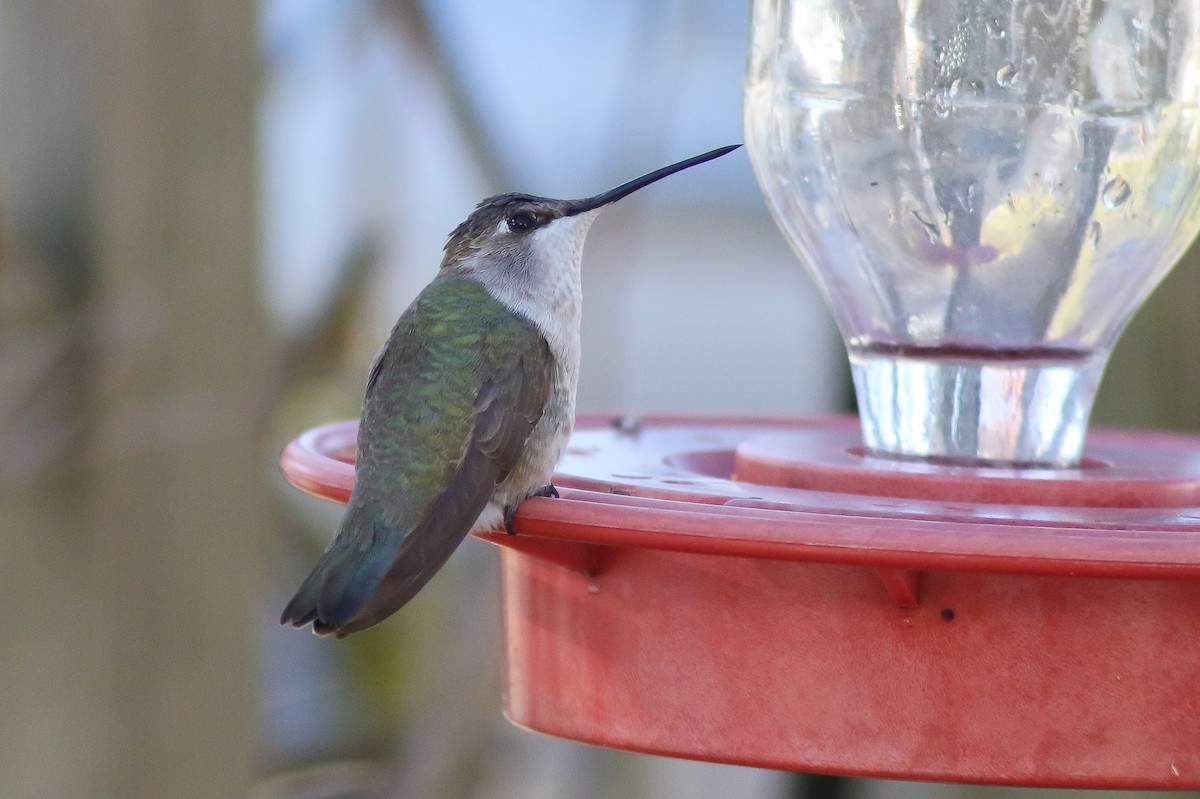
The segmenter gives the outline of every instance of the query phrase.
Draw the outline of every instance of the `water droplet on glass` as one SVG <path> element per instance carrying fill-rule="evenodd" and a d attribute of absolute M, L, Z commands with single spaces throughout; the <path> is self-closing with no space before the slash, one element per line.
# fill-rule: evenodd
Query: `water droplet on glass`
<path fill-rule="evenodd" d="M 950 98 L 959 99 L 976 99 L 982 96 L 984 89 L 983 83 L 977 79 L 973 79 L 965 80 L 961 78 L 957 78 L 950 85 L 948 93 Z"/>
<path fill-rule="evenodd" d="M 902 99 L 898 97 L 894 100 L 893 111 L 897 130 L 902 132 L 907 130 L 908 126 L 907 121 L 907 114 Z"/>
<path fill-rule="evenodd" d="M 1005 37 L 1006 33 L 1003 23 L 999 18 L 993 17 L 988 19 L 985 25 L 987 34 L 991 39 L 1001 39 Z"/>
<path fill-rule="evenodd" d="M 925 232 L 930 242 L 934 244 L 939 243 L 939 228 L 935 223 L 924 218 L 918 209 L 913 209 L 910 213 L 919 224 Z"/>
<path fill-rule="evenodd" d="M 1088 232 L 1088 236 L 1093 246 L 1094 247 L 1098 247 L 1101 237 L 1101 225 L 1098 221 L 1094 221 L 1089 225 Z"/>
<path fill-rule="evenodd" d="M 999 68 L 996 74 L 996 82 L 1000 87 L 1007 88 L 1012 86 L 1016 78 L 1018 71 L 1016 65 L 1010 62 Z"/>
<path fill-rule="evenodd" d="M 1108 181 L 1103 188 L 1101 196 L 1103 204 L 1110 209 L 1114 209 L 1125 203 L 1129 198 L 1132 192 L 1128 183 L 1121 177 L 1117 176 Z"/>
<path fill-rule="evenodd" d="M 955 199 L 962 210 L 969 214 L 974 214 L 974 204 L 975 182 L 971 181 L 964 187 L 959 187 L 955 188 L 954 193 Z"/>
<path fill-rule="evenodd" d="M 939 333 L 936 319 L 931 319 L 915 314 L 906 315 L 905 322 L 905 326 L 907 335 L 915 339 L 920 339 L 934 337 Z"/>
<path fill-rule="evenodd" d="M 940 118 L 946 118 L 949 114 L 951 110 L 951 99 L 946 90 L 937 90 L 933 99 L 933 109 L 935 114 Z"/>

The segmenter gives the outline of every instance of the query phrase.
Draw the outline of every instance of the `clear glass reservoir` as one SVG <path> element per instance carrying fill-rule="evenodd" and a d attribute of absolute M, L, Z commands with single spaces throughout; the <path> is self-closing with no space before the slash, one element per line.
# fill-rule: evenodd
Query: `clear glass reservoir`
<path fill-rule="evenodd" d="M 826 294 L 849 350 L 866 446 L 877 453 L 987 464 L 1070 466 L 1079 462 L 1093 397 L 1112 346 L 1128 319 L 1186 248 L 1200 225 L 1200 0 L 753 0 L 751 49 L 745 91 L 745 126 L 751 161 L 776 220 Z"/>

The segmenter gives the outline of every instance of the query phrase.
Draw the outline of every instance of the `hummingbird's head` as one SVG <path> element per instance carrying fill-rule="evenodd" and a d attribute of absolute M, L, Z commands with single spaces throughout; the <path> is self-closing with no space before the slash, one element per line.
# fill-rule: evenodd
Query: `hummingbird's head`
<path fill-rule="evenodd" d="M 478 272 L 504 270 L 514 279 L 530 275 L 531 271 L 571 265 L 578 269 L 584 238 L 591 223 L 604 207 L 640 189 L 674 173 L 719 157 L 742 145 L 733 145 L 714 150 L 659 169 L 595 196 L 576 200 L 561 200 L 516 193 L 498 195 L 483 200 L 467 219 L 452 232 L 446 245 L 442 268 L 455 267 Z"/>
<path fill-rule="evenodd" d="M 467 219 L 452 232 L 447 242 L 442 267 L 464 264 L 472 260 L 484 263 L 526 262 L 546 234 L 534 235 L 567 218 L 580 215 L 568 213 L 569 202 L 517 193 L 511 193 L 490 197 L 482 201 Z M 555 228 L 578 228 L 578 219 Z"/>

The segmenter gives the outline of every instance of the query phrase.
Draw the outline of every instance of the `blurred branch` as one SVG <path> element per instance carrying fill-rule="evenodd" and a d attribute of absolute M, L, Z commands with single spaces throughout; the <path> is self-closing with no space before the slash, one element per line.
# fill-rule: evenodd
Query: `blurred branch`
<path fill-rule="evenodd" d="M 476 108 L 466 83 L 447 45 L 438 35 L 436 28 L 432 23 L 425 3 L 420 0 L 378 0 L 382 19 L 391 24 L 403 41 L 403 46 L 422 62 L 435 79 L 471 150 L 475 153 L 477 165 L 488 184 L 495 190 L 509 190 L 516 185 L 515 177 L 507 167 L 507 162 Z"/>
<path fill-rule="evenodd" d="M 70 453 L 78 448 L 84 427 L 82 387 L 86 373 L 86 319 L 77 302 L 71 301 L 53 286 L 48 276 L 54 270 L 27 245 L 18 244 L 6 218 L 0 218 L 0 488 L 11 489 L 25 487 L 70 463 Z"/>
<path fill-rule="evenodd" d="M 335 269 L 336 280 L 320 313 L 305 331 L 283 344 L 281 378 L 274 386 L 275 400 L 287 395 L 305 382 L 326 376 L 341 363 L 356 317 L 364 303 L 364 296 L 370 285 L 371 274 L 378 265 L 380 256 L 378 237 L 365 235 L 353 241 Z"/>

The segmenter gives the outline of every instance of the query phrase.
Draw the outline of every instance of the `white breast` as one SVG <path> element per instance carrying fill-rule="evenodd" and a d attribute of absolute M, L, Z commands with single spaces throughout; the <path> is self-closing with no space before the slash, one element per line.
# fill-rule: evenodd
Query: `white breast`
<path fill-rule="evenodd" d="M 526 268 L 511 273 L 500 270 L 479 270 L 476 275 L 500 302 L 531 321 L 547 339 L 552 352 L 562 368 L 568 373 L 573 405 L 574 387 L 578 372 L 581 311 L 581 261 L 586 232 L 602 208 L 575 215 L 559 218 L 531 233 L 530 262 Z"/>
<path fill-rule="evenodd" d="M 519 270 L 478 269 L 474 274 L 501 303 L 532 322 L 547 340 L 554 360 L 554 371 L 546 410 L 527 443 L 519 463 L 495 492 L 492 502 L 475 525 L 475 529 L 491 529 L 502 516 L 503 508 L 516 503 L 548 483 L 572 429 L 579 371 L 581 306 L 581 260 L 586 233 L 601 209 L 595 209 L 578 215 L 560 218 L 533 232 L 530 255 L 534 260 Z"/>

